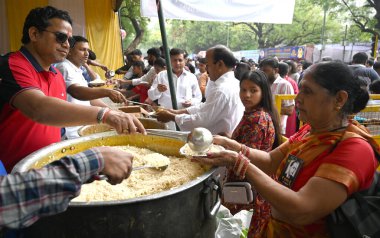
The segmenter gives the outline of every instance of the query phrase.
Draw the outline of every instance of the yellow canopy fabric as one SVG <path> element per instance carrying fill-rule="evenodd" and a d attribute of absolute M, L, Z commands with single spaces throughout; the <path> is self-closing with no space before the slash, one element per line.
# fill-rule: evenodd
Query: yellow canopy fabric
<path fill-rule="evenodd" d="M 8 22 L 9 38 L 10 51 L 18 51 L 21 46 L 21 42 L 23 26 L 26 17 L 30 10 L 34 8 L 48 5 L 48 0 L 27 0 L 29 1 L 21 0 L 6 0 L 6 10 Z"/>
<path fill-rule="evenodd" d="M 112 0 L 84 0 L 84 8 L 85 22 L 83 23 L 86 30 L 86 37 L 89 41 L 90 47 L 97 55 L 97 60 L 108 67 L 110 69 L 115 69 L 123 65 L 123 60 L 118 19 L 117 13 L 114 12 L 112 8 Z M 5 0 L 9 38 L 10 51 L 17 51 L 21 46 L 22 30 L 25 19 L 30 10 L 37 7 L 43 7 L 49 5 L 54 6 L 54 1 L 44 0 Z M 98 67 L 92 67 L 103 79 L 105 72 Z M 72 4 L 77 4 L 77 0 L 65 0 L 68 1 L 72 1 Z"/>
<path fill-rule="evenodd" d="M 104 64 L 110 69 L 117 69 L 123 65 L 123 58 L 121 50 L 120 29 L 117 14 L 112 9 L 112 1 L 96 1 L 96 5 L 93 0 L 84 0 L 87 39 L 89 40 L 90 48 L 94 51 L 97 56 L 97 60 Z M 92 67 L 103 79 L 105 72 L 98 67 Z"/>

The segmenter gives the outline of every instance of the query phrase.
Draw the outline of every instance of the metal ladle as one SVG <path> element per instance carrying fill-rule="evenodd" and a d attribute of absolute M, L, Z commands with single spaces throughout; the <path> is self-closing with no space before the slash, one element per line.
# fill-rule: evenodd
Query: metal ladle
<path fill-rule="evenodd" d="M 178 139 L 188 143 L 188 144 L 190 148 L 191 149 L 196 152 L 203 152 L 205 151 L 212 145 L 213 139 L 212 133 L 207 129 L 206 128 L 198 127 L 199 128 L 194 128 L 191 132 L 177 131 L 164 130 L 154 129 L 146 129 L 147 133 L 151 135 L 155 135 L 172 138 Z"/>
<path fill-rule="evenodd" d="M 198 127 L 199 128 L 194 128 L 189 134 L 187 138 L 187 142 L 189 146 L 193 151 L 202 153 L 203 152 L 204 152 L 212 145 L 213 139 L 212 133 L 207 129 L 206 128 Z"/>

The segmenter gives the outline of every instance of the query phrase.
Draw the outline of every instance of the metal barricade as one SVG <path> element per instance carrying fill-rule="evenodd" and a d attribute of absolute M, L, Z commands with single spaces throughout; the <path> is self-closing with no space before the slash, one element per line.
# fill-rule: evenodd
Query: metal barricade
<path fill-rule="evenodd" d="M 354 119 L 358 121 L 359 123 L 363 125 L 369 130 L 371 134 L 378 144 L 380 144 L 380 101 L 377 102 L 377 100 L 380 100 L 380 94 L 371 94 L 370 96 L 370 100 L 367 106 L 361 111 L 355 115 L 354 114 Z"/>

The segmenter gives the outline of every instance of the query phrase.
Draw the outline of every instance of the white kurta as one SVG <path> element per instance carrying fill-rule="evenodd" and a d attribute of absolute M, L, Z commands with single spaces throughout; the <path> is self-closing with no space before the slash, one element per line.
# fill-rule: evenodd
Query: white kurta
<path fill-rule="evenodd" d="M 197 127 L 204 127 L 210 130 L 212 134 L 225 133 L 232 133 L 235 128 L 238 124 L 242 117 L 244 112 L 244 107 L 240 99 L 239 94 L 240 89 L 239 82 L 234 76 L 233 70 L 224 74 L 214 82 L 213 82 L 208 89 L 206 102 L 187 108 L 188 114 L 184 114 L 176 115 L 175 120 L 178 126 L 183 130 L 187 130 L 189 131 Z"/>
<path fill-rule="evenodd" d="M 132 85 L 147 84 L 152 84 L 153 81 L 157 75 L 155 71 L 154 67 L 150 67 L 152 68 L 144 75 L 140 78 L 132 79 Z"/>
<path fill-rule="evenodd" d="M 57 64 L 56 63 L 56 68 L 59 69 L 62 74 L 66 84 L 66 89 L 70 87 L 71 85 L 76 84 L 81 86 L 88 87 L 87 81 L 85 79 L 82 74 L 82 70 L 70 62 L 69 60 L 65 59 L 64 61 Z M 77 138 L 79 137 L 78 130 L 81 126 L 77 126 L 73 127 L 66 127 L 66 137 L 69 139 Z M 84 101 L 76 99 L 73 97 L 68 93 L 67 94 L 67 101 L 73 103 L 82 105 L 91 106 L 90 101 Z"/>
<path fill-rule="evenodd" d="M 196 105 L 200 103 L 202 99 L 202 95 L 195 75 L 189 72 L 184 70 L 182 74 L 178 77 L 173 73 L 173 80 L 174 82 L 178 109 L 184 108 L 182 104 L 183 103 L 188 100 L 191 100 L 192 105 Z M 158 98 L 158 103 L 162 106 L 166 108 L 172 109 L 172 104 L 168 81 L 167 70 L 160 72 L 154 80 L 152 86 L 148 91 L 148 95 L 151 100 L 157 100 Z M 166 85 L 168 89 L 164 92 L 159 92 L 157 88 L 158 84 L 162 84 Z"/>

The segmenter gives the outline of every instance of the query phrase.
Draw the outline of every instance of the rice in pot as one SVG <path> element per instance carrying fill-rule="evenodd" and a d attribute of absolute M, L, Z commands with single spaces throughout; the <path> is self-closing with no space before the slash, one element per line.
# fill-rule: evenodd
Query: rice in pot
<path fill-rule="evenodd" d="M 95 181 L 89 184 L 83 184 L 80 195 L 71 201 L 78 202 L 109 201 L 118 200 L 122 200 L 150 195 L 175 188 L 195 179 L 203 174 L 209 169 L 197 163 L 192 162 L 188 159 L 183 157 L 169 157 L 144 148 L 140 148 L 132 146 L 115 146 L 118 148 L 125 150 L 134 156 L 133 167 L 145 165 L 157 166 L 157 167 L 170 161 L 168 168 L 164 171 L 160 171 L 152 169 L 145 169 L 133 171 L 128 179 L 124 180 L 121 184 L 116 185 L 112 185 L 104 180 L 99 181 Z"/>

